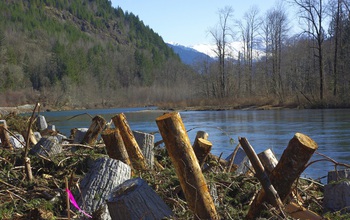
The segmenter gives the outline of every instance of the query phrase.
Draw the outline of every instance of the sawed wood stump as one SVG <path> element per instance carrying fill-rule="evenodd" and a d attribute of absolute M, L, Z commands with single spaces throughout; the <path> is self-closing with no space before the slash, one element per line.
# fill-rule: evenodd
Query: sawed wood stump
<path fill-rule="evenodd" d="M 139 178 L 135 178 L 133 179 L 127 180 L 114 189 L 109 198 L 107 202 L 108 207 L 110 215 L 113 220 L 117 220 L 126 219 L 130 220 L 149 219 L 163 219 L 169 217 L 173 214 L 171 210 L 165 203 L 157 194 L 143 179 Z"/>
<path fill-rule="evenodd" d="M 185 128 L 180 115 L 178 112 L 172 112 L 163 115 L 157 118 L 156 122 L 164 142 L 169 155 L 173 164 L 182 189 L 189 207 L 194 213 L 196 219 L 220 219 L 215 208 L 212 197 L 210 195 L 209 190 L 191 144 Z"/>
<path fill-rule="evenodd" d="M 93 165 L 80 183 L 81 193 L 82 196 L 78 195 L 77 200 L 78 204 L 86 211 L 90 214 L 105 204 L 105 202 L 109 197 L 110 192 L 116 187 L 123 182 L 131 177 L 131 167 L 120 161 L 105 157 L 96 160 Z"/>
<path fill-rule="evenodd" d="M 8 132 L 7 131 L 7 125 L 6 120 L 0 120 L 0 132 L 1 146 L 5 148 L 13 149 L 13 147 L 10 141 L 10 136 Z"/>
<path fill-rule="evenodd" d="M 307 163 L 312 156 L 315 151 L 317 150 L 318 146 L 316 142 L 306 135 L 297 132 L 289 142 L 287 147 L 283 153 L 278 163 L 271 173 L 269 177 L 271 182 L 277 191 L 283 203 L 287 198 L 290 193 L 292 185 L 304 170 Z M 245 219 L 254 219 L 261 210 L 262 204 L 266 199 L 266 194 L 264 190 L 260 190 L 259 194 L 255 198 Z"/>
<path fill-rule="evenodd" d="M 100 116 L 95 116 L 92 120 L 92 122 L 81 143 L 84 144 L 92 145 L 96 143 L 98 136 L 102 131 L 104 128 L 106 124 L 106 122 L 104 118 Z"/>

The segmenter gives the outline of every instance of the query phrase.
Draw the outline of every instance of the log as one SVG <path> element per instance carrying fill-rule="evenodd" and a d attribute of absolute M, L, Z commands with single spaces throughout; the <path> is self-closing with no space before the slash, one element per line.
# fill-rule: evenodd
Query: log
<path fill-rule="evenodd" d="M 154 150 L 153 152 L 154 146 L 154 135 L 138 131 L 133 131 L 133 134 L 142 152 L 142 153 L 146 160 L 149 168 L 152 169 L 153 169 L 154 163 Z"/>
<path fill-rule="evenodd" d="M 277 191 L 283 203 L 287 199 L 292 189 L 291 190 L 292 185 L 304 170 L 307 163 L 311 157 L 318 147 L 316 142 L 306 135 L 300 133 L 296 133 L 293 138 L 289 141 L 288 145 L 275 168 L 270 175 L 270 180 L 273 185 Z M 266 198 L 266 194 L 264 190 L 261 190 L 254 200 L 246 217 L 248 219 L 254 219 L 260 212 L 262 208 L 262 204 Z"/>
<path fill-rule="evenodd" d="M 290 202 L 284 207 L 284 211 L 290 216 L 294 219 L 307 220 L 322 220 L 323 218 L 317 214 L 313 212 L 294 202 Z M 269 175 L 276 166 L 278 162 L 278 161 L 271 149 L 268 149 L 258 154 L 258 156 L 261 161 L 267 172 Z M 301 200 L 296 200 L 299 201 Z"/>
<path fill-rule="evenodd" d="M 140 148 L 126 119 L 126 116 L 122 113 L 120 113 L 111 118 L 116 128 L 118 128 L 122 137 L 123 140 L 131 162 L 133 168 L 137 170 L 143 170 L 147 169 L 147 163 Z"/>
<path fill-rule="evenodd" d="M 40 132 L 41 131 L 42 131 L 48 128 L 48 126 L 45 116 L 41 115 L 38 115 L 37 118 L 37 126 Z"/>
<path fill-rule="evenodd" d="M 56 155 L 62 152 L 62 145 L 60 145 L 58 140 L 57 137 L 53 136 L 48 136 L 50 137 L 45 137 L 41 138 L 37 144 L 30 150 L 30 154 L 35 155 L 39 155 L 44 157 L 49 158 L 54 155 Z"/>
<path fill-rule="evenodd" d="M 266 149 L 266 150 L 258 154 L 258 156 L 265 169 L 265 171 L 267 172 L 268 176 L 276 166 L 278 162 L 278 161 L 271 149 Z"/>
<path fill-rule="evenodd" d="M 75 195 L 77 199 L 77 203 L 88 213 L 91 213 L 98 209 L 101 206 L 105 205 L 108 198 L 113 189 L 131 177 L 131 168 L 123 162 L 113 159 L 107 157 L 103 157 L 96 160 L 93 165 L 83 179 L 80 184 L 81 194 Z"/>
<path fill-rule="evenodd" d="M 172 216 L 173 214 L 171 210 L 165 203 L 157 194 L 145 181 L 140 178 L 135 178 L 133 179 L 127 180 L 114 189 L 109 198 L 107 202 L 108 207 L 110 215 L 112 220 L 131 219 L 129 220 L 150 219 L 166 219 Z"/>
<path fill-rule="evenodd" d="M 98 136 L 102 131 L 104 128 L 106 124 L 106 122 L 104 118 L 100 116 L 95 116 L 92 120 L 92 122 L 82 141 L 81 140 L 81 144 L 94 145 L 97 141 Z"/>
<path fill-rule="evenodd" d="M 200 167 L 202 168 L 205 162 L 208 155 L 209 154 L 212 147 L 212 143 L 211 142 L 207 140 L 202 138 L 198 138 L 198 147 L 196 152 L 195 150 L 195 153 L 197 157 Z"/>
<path fill-rule="evenodd" d="M 205 162 L 212 147 L 212 143 L 207 140 L 209 134 L 203 131 L 198 131 L 197 133 L 192 147 L 198 160 L 200 167 L 202 168 Z"/>
<path fill-rule="evenodd" d="M 108 156 L 113 159 L 119 160 L 130 166 L 131 166 L 131 163 L 128 155 L 122 138 L 120 134 L 119 129 L 105 129 L 101 134 L 101 136 L 105 144 Z"/>
<path fill-rule="evenodd" d="M 172 113 L 167 113 L 157 118 L 156 122 L 165 145 L 180 182 L 181 187 L 185 195 L 186 200 L 189 207 L 194 213 L 196 219 L 220 219 L 215 208 L 212 197 L 210 195 L 208 187 L 196 157 L 180 115 L 178 112 L 170 112 Z"/>
<path fill-rule="evenodd" d="M 281 216 L 285 218 L 285 216 L 283 210 L 283 204 L 276 190 L 273 185 L 272 185 L 268 176 L 266 172 L 265 173 L 265 169 L 259 159 L 254 150 L 246 138 L 239 138 L 239 141 L 242 147 L 246 153 L 248 157 L 251 162 L 254 169 L 256 173 L 256 177 L 258 178 L 262 186 L 267 198 L 272 205 L 280 210 L 281 214 Z"/>
<path fill-rule="evenodd" d="M 13 148 L 13 147 L 10 140 L 10 136 L 8 132 L 7 131 L 7 125 L 6 120 L 0 120 L 0 132 L 1 146 L 4 148 L 8 148 L 12 150 Z"/>

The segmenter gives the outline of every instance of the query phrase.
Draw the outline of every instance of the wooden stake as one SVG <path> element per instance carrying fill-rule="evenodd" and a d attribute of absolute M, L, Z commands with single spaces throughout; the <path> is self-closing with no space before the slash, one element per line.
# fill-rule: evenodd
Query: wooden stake
<path fill-rule="evenodd" d="M 130 128 L 125 115 L 122 113 L 115 115 L 115 116 L 111 118 L 116 128 L 118 128 L 122 137 L 125 146 L 130 159 L 133 167 L 134 168 L 138 170 L 143 170 L 147 169 L 147 163 L 137 142 L 135 138 L 131 129 Z"/>
<path fill-rule="evenodd" d="M 172 112 L 163 115 L 157 118 L 156 122 L 164 142 L 169 155 L 174 166 L 187 202 L 189 207 L 194 213 L 196 219 L 220 219 L 216 211 L 214 204 L 204 177 L 201 170 L 188 136 L 180 115 L 178 112 Z"/>
<path fill-rule="evenodd" d="M 106 122 L 104 118 L 100 116 L 95 116 L 92 120 L 92 122 L 82 141 L 81 140 L 81 144 L 93 145 L 96 143 L 98 136 L 103 130 L 105 128 Z"/>
<path fill-rule="evenodd" d="M 70 220 L 70 203 L 68 191 L 66 191 L 66 198 L 67 214 L 68 220 Z M 66 176 L 65 178 L 65 184 L 66 190 L 69 189 L 68 180 Z"/>
<path fill-rule="evenodd" d="M 127 152 L 122 138 L 120 134 L 120 133 L 119 129 L 106 129 L 101 135 L 102 139 L 103 139 L 106 146 L 107 153 L 109 157 L 114 159 L 119 160 L 130 166 L 131 166 L 131 163 Z"/>
<path fill-rule="evenodd" d="M 286 149 L 283 153 L 278 163 L 275 168 L 270 175 L 270 180 L 273 185 L 277 191 L 283 203 L 287 198 L 291 191 L 291 187 L 294 182 L 300 175 L 304 170 L 307 163 L 311 157 L 318 147 L 316 142 L 309 137 L 305 135 L 300 133 L 296 133 L 289 143 Z M 248 219 L 253 219 L 260 213 L 263 203 L 267 197 L 265 191 L 261 190 L 254 200 L 246 217 Z"/>

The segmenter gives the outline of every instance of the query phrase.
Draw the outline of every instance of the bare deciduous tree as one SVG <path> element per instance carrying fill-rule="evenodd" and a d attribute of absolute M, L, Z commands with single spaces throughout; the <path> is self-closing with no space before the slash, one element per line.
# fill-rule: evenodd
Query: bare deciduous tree
<path fill-rule="evenodd" d="M 233 37 L 233 33 L 229 23 L 233 16 L 233 8 L 228 6 L 224 8 L 219 10 L 219 22 L 217 26 L 211 30 L 210 29 L 210 34 L 213 38 L 215 42 L 216 46 L 215 52 L 218 58 L 219 66 L 219 79 L 220 91 L 219 95 L 222 99 L 228 95 L 227 86 L 227 72 L 225 66 L 226 59 L 228 55 L 228 51 L 227 50 L 229 41 L 228 38 Z"/>

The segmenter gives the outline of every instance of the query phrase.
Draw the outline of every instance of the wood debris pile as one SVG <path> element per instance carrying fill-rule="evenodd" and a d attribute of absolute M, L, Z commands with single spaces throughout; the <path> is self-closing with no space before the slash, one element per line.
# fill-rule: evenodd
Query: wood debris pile
<path fill-rule="evenodd" d="M 35 123 L 34 110 L 31 118 L 15 115 L 8 115 L 2 119 L 7 122 L 0 123 L 0 219 L 87 219 L 91 217 L 95 219 L 141 219 L 145 217 L 152 219 L 168 218 L 173 219 L 254 219 L 258 218 L 277 219 L 348 219 L 350 215 L 347 209 L 326 211 L 323 202 L 324 186 L 317 181 L 299 178 L 302 168 L 291 166 L 287 159 L 282 156 L 279 162 L 268 153 L 272 159 L 263 159 L 263 154 L 256 155 L 246 138 L 239 138 L 239 144 L 229 157 L 224 159 L 209 153 L 212 146 L 205 132 L 198 132 L 195 140 L 190 143 L 179 113 L 175 112 L 163 115 L 155 120 L 163 139 L 155 144 L 153 135 L 131 130 L 124 114 L 118 114 L 111 119 L 115 126 L 113 129 L 101 116 L 93 116 L 91 126 L 86 130 L 72 129 L 72 137 L 64 137 L 47 125 Z M 311 155 L 318 147 L 307 136 L 297 133 L 292 139 L 287 149 L 301 147 L 298 151 L 305 150 L 304 158 L 294 158 L 305 165 L 309 160 L 305 154 Z M 75 198 L 77 207 L 68 195 L 69 190 Z M 23 140 L 16 138 L 17 142 L 13 141 L 13 136 L 24 136 Z M 311 151 L 306 151 L 303 146 L 311 146 Z M 283 173 L 280 168 L 290 173 Z M 79 132 L 83 133 L 78 139 Z M 24 159 L 29 157 L 29 162 Z"/>

